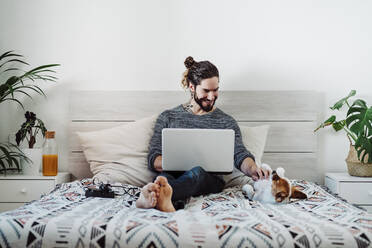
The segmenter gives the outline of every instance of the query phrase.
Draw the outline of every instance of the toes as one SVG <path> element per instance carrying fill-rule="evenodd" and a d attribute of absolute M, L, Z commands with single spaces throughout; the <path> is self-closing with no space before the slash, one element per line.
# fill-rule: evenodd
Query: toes
<path fill-rule="evenodd" d="M 148 185 L 148 190 L 151 191 L 156 191 L 154 192 L 159 191 L 159 185 L 155 183 L 152 183 Z"/>
<path fill-rule="evenodd" d="M 151 191 L 149 190 L 151 186 L 153 183 L 149 183 L 147 184 L 144 186 L 143 186 L 142 190 L 145 191 Z"/>
<path fill-rule="evenodd" d="M 157 203 L 157 199 L 156 194 L 155 192 L 151 192 L 151 204 L 153 208 Z"/>
<path fill-rule="evenodd" d="M 162 176 L 158 176 L 155 181 L 155 183 L 161 186 L 166 186 L 164 185 L 168 184 L 167 178 Z"/>

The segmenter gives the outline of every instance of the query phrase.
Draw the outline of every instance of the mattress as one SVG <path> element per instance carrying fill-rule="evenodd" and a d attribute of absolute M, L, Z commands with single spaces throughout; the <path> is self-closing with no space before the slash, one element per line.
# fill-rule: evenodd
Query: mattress
<path fill-rule="evenodd" d="M 372 215 L 327 192 L 325 188 L 307 181 L 291 181 L 308 195 L 308 199 L 273 205 L 250 201 L 246 198 L 239 187 L 229 188 L 220 193 L 191 198 L 184 209 L 171 213 L 167 213 L 152 209 L 139 209 L 133 204 L 139 195 L 139 188 L 123 184 L 116 191 L 122 195 L 113 199 L 85 197 L 84 187 L 93 184 L 89 179 L 59 185 L 49 194 L 18 209 L 0 214 L 0 247 L 343 247 L 371 247 L 372 233 Z"/>

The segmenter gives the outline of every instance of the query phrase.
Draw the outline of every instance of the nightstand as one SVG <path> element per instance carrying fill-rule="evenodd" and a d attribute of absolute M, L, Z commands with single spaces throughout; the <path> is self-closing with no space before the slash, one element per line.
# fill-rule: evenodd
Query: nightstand
<path fill-rule="evenodd" d="M 71 181 L 70 180 L 70 173 L 66 172 L 58 172 L 57 176 L 42 176 L 42 174 L 33 176 L 27 175 L 0 175 L 0 212 L 1 212 L 17 208 L 17 207 L 21 206 L 30 201 L 40 199 L 41 195 L 49 193 L 57 184 Z"/>
<path fill-rule="evenodd" d="M 347 173 L 326 173 L 325 178 L 325 184 L 332 192 L 337 194 L 351 203 L 355 204 L 364 208 L 370 213 L 372 213 L 372 177 L 357 177 L 351 176 Z"/>

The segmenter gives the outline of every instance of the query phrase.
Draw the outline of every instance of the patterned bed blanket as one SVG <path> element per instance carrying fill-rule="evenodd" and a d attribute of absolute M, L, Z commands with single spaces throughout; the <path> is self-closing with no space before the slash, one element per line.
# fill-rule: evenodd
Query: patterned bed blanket
<path fill-rule="evenodd" d="M 247 200 L 238 187 L 227 189 L 220 193 L 191 199 L 184 209 L 169 214 L 152 209 L 137 209 L 133 203 L 139 195 L 139 189 L 126 184 L 119 191 L 126 194 L 114 199 L 96 198 L 85 198 L 83 187 L 92 184 L 91 180 L 86 180 L 58 185 L 56 189 L 40 199 L 15 210 L 0 214 L 0 247 L 193 247 L 355 247 L 370 247 L 372 238 L 372 215 L 330 194 L 320 186 L 306 181 L 292 181 L 307 194 L 309 199 L 278 205 L 266 205 Z"/>

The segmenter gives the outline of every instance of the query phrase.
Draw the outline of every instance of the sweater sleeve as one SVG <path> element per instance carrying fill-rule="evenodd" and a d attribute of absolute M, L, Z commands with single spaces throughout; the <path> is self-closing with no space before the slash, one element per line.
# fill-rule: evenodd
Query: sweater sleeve
<path fill-rule="evenodd" d="M 235 119 L 231 118 L 232 119 L 230 128 L 234 130 L 235 132 L 235 136 L 234 155 L 234 166 L 240 170 L 241 165 L 244 159 L 248 157 L 252 158 L 255 162 L 255 158 L 254 156 L 251 152 L 247 150 L 243 143 L 240 129 Z"/>
<path fill-rule="evenodd" d="M 163 128 L 167 128 L 168 126 L 169 121 L 168 120 L 166 111 L 159 115 L 156 121 L 154 128 L 154 132 L 149 144 L 148 163 L 148 168 L 153 171 L 155 171 L 154 165 L 154 161 L 156 157 L 162 154 L 162 130 Z"/>

